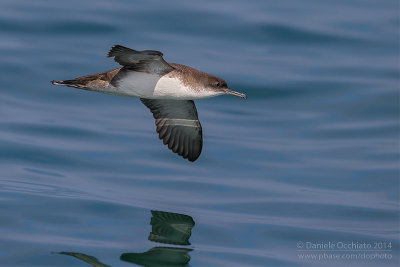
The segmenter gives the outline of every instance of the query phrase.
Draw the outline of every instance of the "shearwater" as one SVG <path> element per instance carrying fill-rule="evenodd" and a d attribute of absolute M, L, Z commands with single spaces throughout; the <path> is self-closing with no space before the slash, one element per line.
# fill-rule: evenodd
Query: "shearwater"
<path fill-rule="evenodd" d="M 165 62 L 162 52 L 151 50 L 138 51 L 119 45 L 114 45 L 107 55 L 112 58 L 123 67 L 104 72 L 80 77 L 71 80 L 51 81 L 55 85 L 64 85 L 81 89 L 123 96 L 138 97 L 150 110 L 155 118 L 156 130 L 165 145 L 174 152 L 190 161 L 194 161 L 200 156 L 202 149 L 202 128 L 198 116 L 194 100 L 226 94 L 232 95 L 247 99 L 246 95 L 229 89 L 225 80 L 184 65 Z"/>

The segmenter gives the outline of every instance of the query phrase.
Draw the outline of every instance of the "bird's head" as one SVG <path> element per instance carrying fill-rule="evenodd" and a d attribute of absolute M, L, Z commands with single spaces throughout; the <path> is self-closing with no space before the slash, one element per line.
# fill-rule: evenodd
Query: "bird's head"
<path fill-rule="evenodd" d="M 245 94 L 234 91 L 230 89 L 229 88 L 226 81 L 223 79 L 218 77 L 212 76 L 210 76 L 209 75 L 207 84 L 209 88 L 215 91 L 221 92 L 223 94 L 227 94 L 237 96 L 242 98 L 247 99 L 247 97 Z"/>

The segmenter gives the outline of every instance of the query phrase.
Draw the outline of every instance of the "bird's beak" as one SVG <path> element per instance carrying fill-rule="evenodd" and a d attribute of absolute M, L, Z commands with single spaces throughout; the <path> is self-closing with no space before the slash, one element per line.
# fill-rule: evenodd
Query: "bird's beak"
<path fill-rule="evenodd" d="M 228 89 L 224 89 L 225 94 L 227 94 L 237 96 L 242 98 L 247 99 L 247 96 L 245 94 L 234 91 L 227 88 Z"/>

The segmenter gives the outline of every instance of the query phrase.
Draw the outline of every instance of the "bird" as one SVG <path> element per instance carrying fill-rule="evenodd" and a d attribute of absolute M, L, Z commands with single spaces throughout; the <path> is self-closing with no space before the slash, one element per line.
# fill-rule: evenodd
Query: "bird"
<path fill-rule="evenodd" d="M 181 64 L 169 63 L 164 60 L 162 52 L 154 50 L 136 50 L 120 45 L 114 45 L 109 51 L 107 56 L 114 59 L 121 67 L 95 74 L 88 75 L 69 80 L 51 81 L 52 85 L 62 85 L 90 91 L 95 91 L 108 94 L 140 98 L 141 102 L 151 111 L 155 120 L 156 128 L 159 137 L 168 148 L 182 157 L 192 162 L 198 159 L 201 153 L 203 144 L 202 130 L 194 100 L 212 97 L 220 95 L 231 95 L 247 99 L 245 94 L 231 90 L 224 79 L 218 77 Z"/>

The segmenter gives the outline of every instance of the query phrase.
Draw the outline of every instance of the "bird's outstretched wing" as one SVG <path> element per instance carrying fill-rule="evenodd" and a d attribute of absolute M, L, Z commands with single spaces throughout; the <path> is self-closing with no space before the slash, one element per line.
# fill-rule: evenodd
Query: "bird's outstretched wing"
<path fill-rule="evenodd" d="M 160 139 L 162 139 L 164 144 L 175 153 L 176 153 L 190 161 L 195 161 L 200 156 L 202 148 L 202 128 L 198 116 L 194 101 L 190 100 L 175 100 L 153 99 L 145 99 L 141 98 L 141 100 L 152 112 L 155 119 L 156 129 Z"/>
<path fill-rule="evenodd" d="M 150 73 L 153 74 L 157 74 L 161 76 L 170 72 L 175 69 L 165 61 L 161 52 L 153 50 L 147 50 L 139 51 L 135 50 L 119 45 L 115 45 L 109 50 L 107 57 L 114 57 L 114 60 L 124 67 L 124 69 L 133 70 L 133 71 Z"/>
<path fill-rule="evenodd" d="M 98 259 L 92 256 L 80 253 L 70 252 L 60 252 L 57 254 L 60 254 L 72 256 L 81 260 L 87 263 L 92 265 L 94 267 L 111 267 L 111 266 L 104 264 L 98 261 Z"/>

